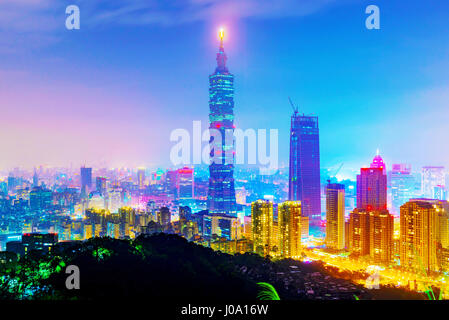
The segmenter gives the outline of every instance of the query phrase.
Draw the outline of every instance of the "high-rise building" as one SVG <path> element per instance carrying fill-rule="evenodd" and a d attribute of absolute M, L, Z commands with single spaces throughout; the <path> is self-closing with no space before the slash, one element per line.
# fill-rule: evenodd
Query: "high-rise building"
<path fill-rule="evenodd" d="M 33 187 L 37 187 L 39 184 L 39 178 L 36 170 L 34 170 L 33 179 Z"/>
<path fill-rule="evenodd" d="M 178 198 L 181 199 L 190 199 L 194 198 L 194 168 L 185 167 L 177 170 L 176 178 L 177 180 L 176 185 Z"/>
<path fill-rule="evenodd" d="M 92 185 L 92 168 L 83 167 L 82 166 L 80 170 L 81 180 L 81 190 L 87 193 L 91 191 Z"/>
<path fill-rule="evenodd" d="M 412 174 L 410 165 L 402 164 L 393 164 L 390 178 L 391 192 L 392 213 L 399 215 L 400 211 L 400 206 L 407 202 L 410 199 L 414 197 L 415 179 Z"/>
<path fill-rule="evenodd" d="M 220 44 L 219 51 L 216 58 L 217 62 L 217 66 L 214 73 L 209 76 L 209 103 L 210 111 L 209 115 L 210 125 L 210 129 L 216 130 L 221 134 L 221 138 L 211 135 L 210 143 L 211 151 L 210 155 L 212 160 L 209 169 L 210 175 L 208 193 L 208 209 L 211 214 L 223 214 L 235 216 L 236 212 L 236 205 L 234 181 L 234 140 L 225 138 L 233 134 L 234 128 L 234 77 L 229 71 L 226 65 L 227 58 L 223 46 L 223 33 L 221 30 L 220 35 Z"/>
<path fill-rule="evenodd" d="M 258 200 L 253 202 L 251 206 L 251 212 L 252 236 L 254 248 L 254 252 L 265 256 L 271 253 L 273 244 L 276 240 L 273 235 L 273 203 L 269 201 L 262 200 Z"/>
<path fill-rule="evenodd" d="M 387 177 L 383 172 L 383 168 L 361 168 L 361 172 L 360 175 L 357 175 L 357 209 L 363 209 L 369 211 L 381 211 L 387 209 Z"/>
<path fill-rule="evenodd" d="M 167 228 L 171 221 L 171 215 L 170 211 L 168 207 L 161 207 L 157 213 L 157 218 L 158 222 L 162 227 Z"/>
<path fill-rule="evenodd" d="M 350 213 L 349 222 L 348 243 L 351 254 L 358 256 L 362 256 L 369 255 L 370 251 L 370 245 L 369 222 L 369 212 L 363 209 L 355 209 Z"/>
<path fill-rule="evenodd" d="M 445 175 L 443 166 L 427 166 L 422 168 L 422 196 L 425 198 L 435 199 L 436 197 L 435 191 L 439 192 L 438 187 L 443 188 L 444 190 L 445 182 Z"/>
<path fill-rule="evenodd" d="M 96 177 L 96 190 L 100 195 L 104 196 L 107 190 L 107 179 L 103 177 Z"/>
<path fill-rule="evenodd" d="M 303 215 L 309 217 L 310 224 L 317 224 L 321 219 L 321 199 L 320 176 L 320 165 L 319 134 L 318 117 L 300 115 L 296 109 L 291 119 L 290 150 L 289 179 L 289 200 L 294 201 L 301 201 Z"/>
<path fill-rule="evenodd" d="M 392 261 L 394 245 L 393 243 L 394 223 L 394 217 L 386 210 L 381 211 L 373 211 L 369 212 L 369 229 L 370 249 L 370 253 L 371 261 L 376 264 L 387 264 Z"/>
<path fill-rule="evenodd" d="M 302 224 L 304 221 L 301 217 L 301 202 L 297 201 L 286 201 L 278 205 L 278 227 L 279 247 L 278 247 L 280 256 L 285 258 L 298 257 L 301 252 L 301 244 Z"/>
<path fill-rule="evenodd" d="M 326 187 L 326 246 L 331 249 L 342 250 L 345 246 L 344 232 L 345 228 L 345 186 L 342 184 L 333 184 L 329 183 Z"/>
<path fill-rule="evenodd" d="M 145 188 L 145 168 L 139 168 L 137 172 L 137 176 L 138 186 L 141 190 Z"/>
<path fill-rule="evenodd" d="M 400 256 L 401 266 L 412 270 L 439 271 L 439 261 L 438 252 L 443 242 L 447 242 L 447 218 L 448 202 L 428 199 L 411 199 L 410 201 L 401 206 L 400 223 Z"/>

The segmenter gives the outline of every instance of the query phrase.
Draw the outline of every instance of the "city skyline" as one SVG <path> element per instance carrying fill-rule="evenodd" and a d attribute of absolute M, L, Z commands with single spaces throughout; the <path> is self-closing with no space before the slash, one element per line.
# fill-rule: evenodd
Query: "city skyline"
<path fill-rule="evenodd" d="M 355 177 L 350 173 L 365 165 L 375 150 L 379 147 L 389 169 L 393 163 L 410 163 L 416 172 L 422 166 L 449 165 L 445 149 L 441 147 L 447 139 L 445 106 L 448 100 L 445 88 L 448 83 L 445 60 L 447 35 L 444 31 L 444 9 L 448 6 L 441 1 L 432 7 L 413 2 L 406 6 L 380 1 L 382 22 L 380 30 L 369 31 L 364 28 L 366 3 L 348 1 L 343 4 L 315 5 L 305 1 L 310 10 L 294 10 L 289 14 L 281 8 L 277 17 L 247 7 L 246 14 L 230 13 L 226 16 L 195 19 L 177 24 L 163 25 L 154 22 L 137 26 L 127 23 L 126 13 L 120 23 L 104 20 L 100 25 L 93 23 L 89 8 L 80 3 L 82 25 L 79 31 L 65 31 L 62 18 L 60 30 L 57 23 L 51 25 L 52 29 L 34 33 L 38 39 L 56 34 L 57 40 L 46 43 L 38 41 L 41 49 L 36 51 L 24 45 L 13 52 L 0 50 L 2 59 L 0 95 L 5 122 L 0 130 L 2 155 L 0 170 L 22 167 L 30 168 L 44 164 L 52 166 L 96 166 L 105 161 L 109 167 L 128 167 L 149 166 L 172 167 L 168 160 L 170 144 L 169 132 L 177 128 L 190 128 L 193 120 L 207 121 L 207 83 L 204 78 L 213 65 L 209 57 L 215 53 L 217 28 L 224 26 L 228 32 L 227 46 L 236 80 L 236 102 L 239 106 L 237 126 L 243 128 L 279 128 L 279 161 L 284 165 L 288 164 L 289 96 L 300 106 L 300 112 L 317 114 L 320 119 L 322 169 L 345 163 L 339 175 Z M 17 23 L 13 23 L 3 31 L 2 49 L 13 35 L 28 30 L 19 30 Z M 172 113 L 189 110 L 189 117 L 172 118 Z M 128 50 L 115 50 L 124 40 Z M 41 1 L 37 1 L 32 10 L 40 12 Z M 427 49 L 428 44 L 434 46 L 431 54 Z M 101 56 L 102 60 L 92 59 L 92 55 Z M 424 23 L 428 26 L 425 30 L 418 26 Z M 158 40 L 159 48 L 150 45 Z M 174 90 L 179 93 L 174 96 L 168 93 Z M 114 12 L 118 8 L 102 8 Z M 422 130 L 408 130 L 411 126 Z M 409 25 L 412 18 L 417 24 Z"/>

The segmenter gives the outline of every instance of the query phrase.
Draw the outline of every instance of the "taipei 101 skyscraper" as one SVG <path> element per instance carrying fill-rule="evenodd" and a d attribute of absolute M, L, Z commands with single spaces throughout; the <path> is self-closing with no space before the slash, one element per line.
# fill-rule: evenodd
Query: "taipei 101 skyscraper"
<path fill-rule="evenodd" d="M 208 209 L 210 214 L 222 214 L 235 216 L 236 212 L 236 205 L 234 181 L 234 143 L 233 139 L 234 125 L 234 77 L 229 71 L 226 65 L 227 59 L 223 45 L 224 32 L 222 29 L 219 34 L 220 38 L 220 46 L 216 57 L 217 65 L 214 73 L 209 76 L 209 104 L 210 110 L 209 117 L 210 125 L 209 129 L 213 129 L 222 134 L 220 138 L 211 134 L 210 144 L 211 148 L 211 163 L 209 167 L 210 176 L 209 180 L 208 197 Z"/>

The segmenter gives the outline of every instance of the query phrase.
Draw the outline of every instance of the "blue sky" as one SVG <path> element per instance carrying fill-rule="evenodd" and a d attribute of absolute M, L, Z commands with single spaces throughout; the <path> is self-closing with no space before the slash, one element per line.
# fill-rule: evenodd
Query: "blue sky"
<path fill-rule="evenodd" d="M 288 160 L 288 135 L 291 111 L 288 95 L 299 105 L 302 112 L 318 114 L 320 121 L 322 167 L 345 165 L 342 172 L 368 164 L 379 147 L 387 164 L 407 162 L 417 167 L 423 165 L 449 165 L 449 112 L 449 2 L 443 1 L 266 0 L 109 1 L 114 5 L 104 5 L 105 1 L 2 0 L 0 4 L 0 108 L 1 115 L 0 138 L 0 168 L 46 164 L 51 165 L 107 164 L 113 166 L 169 165 L 170 132 L 177 128 L 191 129 L 193 120 L 208 121 L 208 75 L 214 71 L 218 28 L 223 25 L 227 30 L 226 49 L 230 71 L 236 75 L 236 125 L 242 128 L 279 128 L 280 163 Z M 81 12 L 81 30 L 65 30 L 65 6 L 77 3 Z M 381 18 L 381 30 L 365 29 L 365 8 L 370 4 L 379 5 Z"/>

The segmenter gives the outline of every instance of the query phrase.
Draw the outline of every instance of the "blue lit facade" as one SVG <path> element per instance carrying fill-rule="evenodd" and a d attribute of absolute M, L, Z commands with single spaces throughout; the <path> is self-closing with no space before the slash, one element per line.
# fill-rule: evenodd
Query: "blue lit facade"
<path fill-rule="evenodd" d="M 291 119 L 290 150 L 289 179 L 289 200 L 294 201 L 301 201 L 304 215 L 308 217 L 311 224 L 316 224 L 320 222 L 321 218 L 321 201 L 320 168 L 319 135 L 318 117 L 301 115 L 296 110 Z"/>
<path fill-rule="evenodd" d="M 208 208 L 210 214 L 224 214 L 236 216 L 236 205 L 234 181 L 234 144 L 233 140 L 234 124 L 234 76 L 227 70 L 226 63 L 227 58 L 223 46 L 222 40 L 217 55 L 217 67 L 214 74 L 209 76 L 209 93 L 210 97 L 209 102 L 210 112 L 209 116 L 210 124 L 209 128 L 221 133 L 221 140 L 211 134 L 210 147 L 211 145 L 211 157 L 212 161 L 209 168 Z"/>

